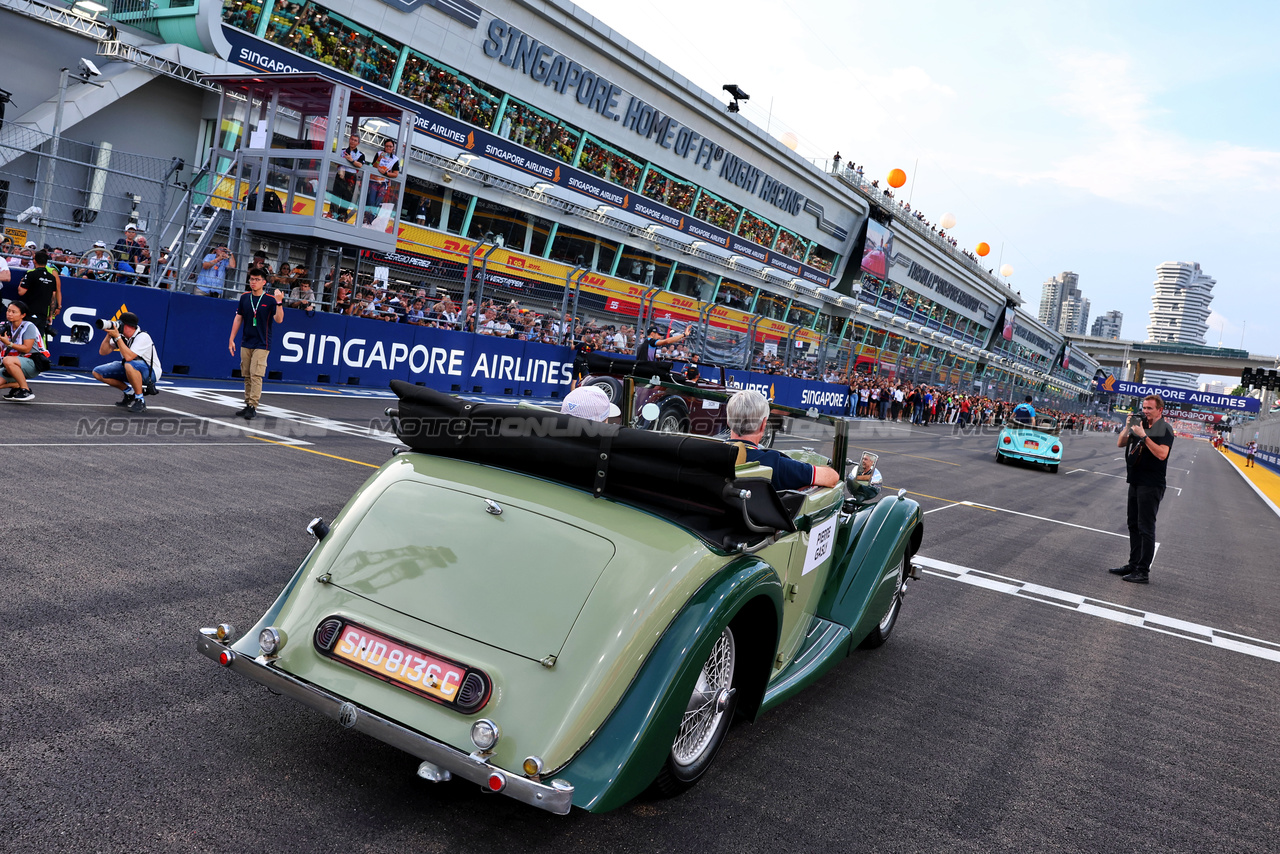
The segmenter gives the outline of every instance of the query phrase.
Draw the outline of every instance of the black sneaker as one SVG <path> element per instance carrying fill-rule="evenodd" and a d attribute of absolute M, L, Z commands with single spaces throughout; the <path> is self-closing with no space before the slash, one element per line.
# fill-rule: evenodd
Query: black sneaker
<path fill-rule="evenodd" d="M 146 405 L 143 397 L 139 395 L 134 397 L 127 410 L 131 413 L 140 413 L 146 411 Z"/>
<path fill-rule="evenodd" d="M 1122 580 L 1133 583 L 1142 584 L 1149 584 L 1149 573 L 1143 571 L 1135 570 L 1124 576 L 1123 575 Z"/>
<path fill-rule="evenodd" d="M 13 388 L 6 393 L 4 397 L 5 399 L 10 400 L 16 397 L 19 390 L 18 388 Z"/>
<path fill-rule="evenodd" d="M 251 406 L 246 406 L 244 410 L 239 414 L 247 420 L 250 420 L 254 418 L 256 414 L 256 408 Z"/>
<path fill-rule="evenodd" d="M 121 407 L 129 407 L 134 400 L 134 395 L 126 393 L 115 405 Z"/>
<path fill-rule="evenodd" d="M 1123 567 L 1112 568 L 1106 571 L 1112 574 L 1121 575 L 1126 575 L 1131 573 L 1135 570 L 1128 566 L 1121 566 Z"/>
<path fill-rule="evenodd" d="M 28 389 L 18 389 L 16 394 L 13 395 L 12 399 L 14 402 L 25 403 L 34 401 L 35 397 L 34 392 Z"/>

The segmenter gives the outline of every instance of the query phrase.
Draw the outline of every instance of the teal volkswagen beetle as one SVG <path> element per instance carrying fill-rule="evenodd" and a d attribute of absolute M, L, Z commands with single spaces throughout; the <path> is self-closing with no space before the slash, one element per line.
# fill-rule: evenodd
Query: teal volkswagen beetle
<path fill-rule="evenodd" d="M 1042 465 L 1051 473 L 1057 473 L 1063 457 L 1063 445 L 1060 434 L 1061 427 L 1057 419 L 1049 416 L 1033 416 L 1028 420 L 1009 419 L 1002 425 L 997 441 L 995 458 L 997 463 L 1004 463 L 1013 460 Z"/>
<path fill-rule="evenodd" d="M 412 385 L 393 383 L 401 402 L 389 413 L 405 446 L 361 486 L 330 526 L 316 519 L 309 529 L 317 540 L 290 582 L 257 624 L 241 636 L 227 623 L 199 632 L 198 650 L 227 669 L 417 757 L 419 776 L 435 783 L 460 778 L 554 813 L 615 809 L 649 787 L 674 795 L 703 777 L 735 718 L 752 720 L 801 691 L 855 650 L 883 645 L 898 618 L 923 533 L 920 508 L 902 492 L 881 497 L 873 458 L 866 454 L 838 487 L 777 492 L 765 467 L 743 462 L 739 446 L 710 438 L 601 424 L 529 406 L 474 403 Z M 844 421 L 796 410 L 788 412 L 774 446 L 799 459 L 849 469 Z"/>

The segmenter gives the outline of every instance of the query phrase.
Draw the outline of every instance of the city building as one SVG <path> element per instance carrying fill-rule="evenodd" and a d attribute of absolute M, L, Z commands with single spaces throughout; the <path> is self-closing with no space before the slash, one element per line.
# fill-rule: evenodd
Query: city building
<path fill-rule="evenodd" d="M 1111 310 L 1095 318 L 1090 332 L 1091 336 L 1116 340 L 1120 339 L 1123 317 L 1123 313 L 1117 310 Z"/>
<path fill-rule="evenodd" d="M 1039 309 L 1038 320 L 1050 329 L 1069 335 L 1082 335 L 1086 333 L 1091 302 L 1083 296 L 1078 286 L 1078 274 L 1067 271 L 1049 279 L 1042 286 L 1042 296 Z"/>
<path fill-rule="evenodd" d="M 1167 262 L 1158 266 L 1147 334 L 1147 343 L 1174 343 L 1205 345 L 1212 292 L 1216 281 L 1201 270 L 1199 263 Z M 1191 389 L 1197 388 L 1199 374 L 1151 371 L 1144 378 L 1151 383 Z"/>
<path fill-rule="evenodd" d="M 117 4 L 90 17 L 51 0 L 0 0 L 0 26 L 6 28 L 14 105 L 0 132 L 0 186 L 10 213 L 40 206 L 44 216 L 21 227 L 31 238 L 82 253 L 100 239 L 112 247 L 130 222 L 172 251 L 175 290 L 190 291 L 201 256 L 223 241 L 243 260 L 260 250 L 274 263 L 312 270 L 315 302 L 323 313 L 341 311 L 339 280 L 349 275 L 357 287 L 420 289 L 462 301 L 477 286 L 487 299 L 518 302 L 556 329 L 566 309 L 604 324 L 696 324 L 726 365 L 760 367 L 771 353 L 774 369 L 813 373 L 815 359 L 831 369 L 982 388 L 1000 396 L 1028 393 L 1068 400 L 1087 390 L 1097 364 L 1077 353 L 1062 368 L 1059 324 L 1038 323 L 1016 292 L 859 169 L 810 162 L 623 36 L 564 0 L 418 1 L 332 0 L 332 4 L 201 0 Z M 399 177 L 371 186 L 372 158 L 388 144 L 403 163 Z M 352 134 L 370 164 L 355 171 L 340 155 Z M 241 286 L 248 265 L 242 262 L 226 280 Z M 315 79 L 339 84 L 333 98 Z"/>

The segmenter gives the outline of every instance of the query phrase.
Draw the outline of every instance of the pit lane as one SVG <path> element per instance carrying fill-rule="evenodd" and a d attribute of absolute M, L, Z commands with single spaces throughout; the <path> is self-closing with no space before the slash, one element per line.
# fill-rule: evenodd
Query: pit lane
<path fill-rule="evenodd" d="M 1139 614 L 1272 644 L 1280 642 L 1277 518 L 1209 446 L 1179 439 L 1158 527 L 1159 549 L 1150 587 L 1126 584 L 1104 571 L 1126 556 L 1123 479 L 1112 435 L 1068 436 L 1061 474 L 993 462 L 995 434 L 857 421 L 850 447 L 879 453 L 887 491 L 905 487 L 928 511 L 922 556 L 936 563 L 910 590 L 895 636 L 877 653 L 857 653 L 805 693 L 752 726 L 736 726 L 707 779 L 677 800 L 641 799 L 611 814 L 551 817 L 458 783 L 433 785 L 415 778 L 412 758 L 333 724 L 212 666 L 194 652 L 194 629 L 223 618 L 245 629 L 266 609 L 310 546 L 302 528 L 313 515 L 329 519 L 388 453 L 383 396 L 268 386 L 261 417 L 246 425 L 229 416 L 239 405 L 234 384 L 194 384 L 205 391 L 165 389 L 142 418 L 208 425 L 204 435 L 85 435 L 81 419 L 124 418 L 100 386 L 38 383 L 36 405 L 0 404 L 11 516 L 0 537 L 8 593 L 0 607 L 0 668 L 5 694 L 0 760 L 6 782 L 0 836 L 5 851 L 414 850 L 904 850 L 1275 851 L 1278 663 L 1193 637 L 1195 629 L 1162 632 L 1082 610 L 941 575 L 942 565 L 1109 605 L 1119 614 Z"/>

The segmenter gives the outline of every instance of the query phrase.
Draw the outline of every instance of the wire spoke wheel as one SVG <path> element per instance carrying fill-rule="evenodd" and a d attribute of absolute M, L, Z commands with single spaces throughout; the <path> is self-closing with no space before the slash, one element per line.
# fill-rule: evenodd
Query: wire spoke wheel
<path fill-rule="evenodd" d="M 679 727 L 666 762 L 654 782 L 655 789 L 662 794 L 669 796 L 685 791 L 697 782 L 709 767 L 728 731 L 736 704 L 736 690 L 733 686 L 736 670 L 736 647 L 732 630 L 726 627 L 714 643 L 698 675 L 691 695 L 681 716 Z"/>
<path fill-rule="evenodd" d="M 685 767 L 692 765 L 704 756 L 726 711 L 722 696 L 731 686 L 735 662 L 735 647 L 732 633 L 727 627 L 716 643 L 702 669 L 681 722 L 680 729 L 672 749 L 672 757 L 676 764 Z"/>
<path fill-rule="evenodd" d="M 888 639 L 901 612 L 902 605 L 908 582 L 908 558 L 905 553 L 895 567 L 892 576 L 894 587 L 894 591 L 886 611 L 877 625 L 867 636 L 861 644 L 863 648 L 872 649 L 883 645 Z"/>

